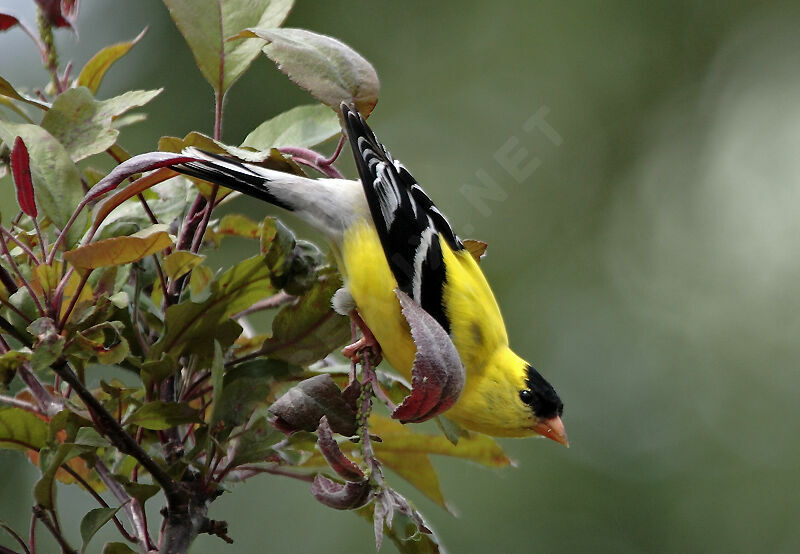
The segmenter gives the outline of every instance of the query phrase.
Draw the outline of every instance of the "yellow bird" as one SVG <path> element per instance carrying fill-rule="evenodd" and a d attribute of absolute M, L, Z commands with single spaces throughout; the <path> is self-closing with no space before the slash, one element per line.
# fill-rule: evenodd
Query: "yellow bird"
<path fill-rule="evenodd" d="M 394 290 L 400 289 L 413 299 L 449 333 L 466 370 L 465 388 L 457 401 L 445 414 L 465 428 L 495 436 L 520 437 L 539 434 L 568 446 L 565 429 L 561 417 L 564 406 L 553 388 L 534 367 L 510 350 L 505 325 L 491 289 L 479 267 L 442 214 L 403 165 L 391 157 L 358 112 L 342 104 L 343 119 L 361 181 L 337 179 L 312 179 L 279 172 L 189 148 L 184 153 L 200 160 L 174 167 L 178 171 L 224 186 L 291 211 L 324 234 L 333 245 L 344 284 L 334 303 L 353 305 L 378 342 L 387 362 L 409 379 L 416 349 Z"/>

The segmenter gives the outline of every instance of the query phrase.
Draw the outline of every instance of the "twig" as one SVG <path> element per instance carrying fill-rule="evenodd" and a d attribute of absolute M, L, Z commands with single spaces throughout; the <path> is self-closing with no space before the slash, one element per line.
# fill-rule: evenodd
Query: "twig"
<path fill-rule="evenodd" d="M 87 199 L 85 198 L 80 202 L 63 228 L 62 228 L 50 250 L 50 254 L 47 259 L 47 264 L 52 265 L 54 261 L 56 253 L 65 239 L 68 232 L 80 213 L 85 207 L 87 203 Z M 93 239 L 93 231 L 91 235 L 86 241 Z"/>
<path fill-rule="evenodd" d="M 0 233 L 0 247 L 2 248 L 2 252 L 6 257 L 12 269 L 18 276 L 29 293 L 40 314 L 44 317 L 45 312 L 38 299 L 27 280 L 24 277 L 9 251 L 5 238 L 4 233 Z"/>
<path fill-rule="evenodd" d="M 63 330 L 74 308 L 78 301 L 83 289 L 87 282 L 89 277 L 93 270 L 88 268 L 81 276 L 80 282 L 71 299 L 69 304 L 62 318 L 59 323 L 57 328 L 59 332 Z M 67 280 L 65 279 L 61 281 Z"/>
<path fill-rule="evenodd" d="M 155 215 L 152 211 L 142 193 L 138 193 L 137 197 L 142 205 L 145 212 L 153 225 L 158 224 L 158 220 Z"/>
<path fill-rule="evenodd" d="M 29 542 L 30 550 L 32 554 L 36 554 L 36 525 L 37 519 L 34 513 L 32 513 L 31 518 L 29 529 Z"/>
<path fill-rule="evenodd" d="M 41 264 L 38 257 L 35 254 L 28 246 L 23 243 L 7 229 L 4 227 L 0 227 L 0 231 L 1 231 L 6 235 L 37 265 Z M 40 236 L 39 239 L 41 244 L 43 245 L 43 239 L 41 236 L 41 231 L 37 230 Z M 47 256 L 46 255 L 43 249 L 43 255 Z M 38 223 L 36 226 L 38 230 L 38 227 Z"/>
<path fill-rule="evenodd" d="M 236 319 L 261 311 L 276 308 L 293 301 L 296 297 L 285 292 L 285 291 L 281 291 L 271 296 L 256 302 L 249 307 L 231 316 L 232 319 Z"/>
<path fill-rule="evenodd" d="M 30 554 L 30 550 L 21 537 L 10 527 L 4 523 L 0 521 L 0 526 L 21 546 L 26 554 Z"/>
<path fill-rule="evenodd" d="M 101 497 L 93 487 L 67 464 L 63 464 L 60 469 L 62 469 L 68 473 L 104 508 L 110 508 L 109 504 Z M 127 540 L 134 543 L 138 542 L 136 537 L 130 535 L 119 520 L 115 514 L 112 518 L 120 533 Z"/>
<path fill-rule="evenodd" d="M 221 90 L 221 85 L 215 92 L 215 112 L 213 136 L 214 140 L 221 140 L 222 132 L 223 114 L 224 98 L 225 94 Z M 224 57 L 220 62 L 224 64 Z M 220 68 L 220 72 L 222 75 L 222 68 Z"/>
<path fill-rule="evenodd" d="M 211 201 L 207 202 L 202 218 L 198 227 L 195 231 L 190 251 L 193 253 L 197 253 L 201 247 L 205 232 L 207 228 L 210 217 L 214 207 L 219 188 L 219 184 L 214 184 L 211 193 Z"/>
<path fill-rule="evenodd" d="M 329 159 L 321 154 L 311 149 L 299 147 L 285 147 L 279 148 L 280 152 L 291 155 L 294 161 L 298 162 L 310 167 L 331 178 L 342 179 L 343 175 L 332 165 L 340 153 L 344 143 L 344 136 L 342 136 L 333 155 Z"/>
<path fill-rule="evenodd" d="M 18 368 L 17 373 L 20 378 L 28 388 L 36 401 L 42 413 L 50 416 L 54 415 L 63 409 L 63 403 L 55 399 L 34 374 L 31 370 L 29 363 L 24 363 Z"/>
<path fill-rule="evenodd" d="M 47 255 L 46 248 L 46 243 L 45 238 L 42 233 L 36 217 L 32 217 L 33 223 L 40 245 L 42 252 L 43 259 L 46 259 Z"/>
<path fill-rule="evenodd" d="M 134 529 L 134 536 L 126 536 L 127 540 L 139 543 L 147 551 L 151 550 L 154 546 L 149 536 L 144 516 L 143 508 L 136 499 L 131 498 L 117 481 L 113 477 L 108 469 L 103 462 L 98 460 L 95 465 L 95 470 L 102 481 L 120 504 L 122 504 L 125 512 Z"/>
<path fill-rule="evenodd" d="M 71 547 L 59 530 L 44 510 L 41 505 L 35 505 L 33 509 L 34 518 L 41 520 L 44 525 L 50 532 L 58 543 L 62 550 L 62 553 L 67 554 L 78 554 L 76 550 Z"/>
<path fill-rule="evenodd" d="M 241 465 L 229 473 L 237 476 L 237 478 L 243 481 L 258 474 L 264 473 L 283 476 L 306 482 L 313 482 L 314 478 L 314 475 L 301 474 L 283 469 L 277 464 L 270 466 L 255 466 Z M 240 472 L 244 475 L 239 476 Z"/>
<path fill-rule="evenodd" d="M 25 401 L 12 397 L 5 395 L 0 395 L 0 403 L 5 404 L 23 409 L 30 412 L 39 414 L 43 412 L 35 405 Z"/>
<path fill-rule="evenodd" d="M 20 332 L 7 320 L 4 317 L 0 316 L 0 328 L 8 333 L 25 346 L 32 347 L 32 342 L 30 338 L 24 335 Z M 22 317 L 23 321 L 30 322 L 30 319 L 11 304 L 7 302 L 0 302 L 8 307 L 18 315 Z"/>
<path fill-rule="evenodd" d="M 14 294 L 18 289 L 16 282 L 4 267 L 0 266 L 0 280 L 7 290 L 9 295 Z"/>

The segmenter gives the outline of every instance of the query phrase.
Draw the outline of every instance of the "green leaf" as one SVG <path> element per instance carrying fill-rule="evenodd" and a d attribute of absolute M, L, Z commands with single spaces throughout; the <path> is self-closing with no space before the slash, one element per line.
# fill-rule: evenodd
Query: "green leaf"
<path fill-rule="evenodd" d="M 140 504 L 144 505 L 144 503 L 155 495 L 161 490 L 160 486 L 153 484 L 147 484 L 135 482 L 132 481 L 123 475 L 115 474 L 114 479 L 121 484 L 129 496 L 137 500 Z"/>
<path fill-rule="evenodd" d="M 335 112 L 325 105 L 318 104 L 295 107 L 261 124 L 248 135 L 242 143 L 242 147 L 251 147 L 261 151 L 276 147 L 311 147 L 323 142 L 340 133 L 341 129 L 338 118 Z"/>
<path fill-rule="evenodd" d="M 119 134 L 118 130 L 112 126 L 112 120 L 129 110 L 147 103 L 160 93 L 162 89 L 147 91 L 140 90 L 130 91 L 105 101 L 96 101 L 87 87 L 78 87 L 66 91 L 58 96 L 42 121 L 42 127 L 48 131 L 62 143 L 73 161 L 79 161 L 91 155 L 102 152 L 114 145 Z"/>
<path fill-rule="evenodd" d="M 334 311 L 331 306 L 331 298 L 340 286 L 339 276 L 333 270 L 321 274 L 316 284 L 305 294 L 294 302 L 282 308 L 274 318 L 272 328 L 273 336 L 265 341 L 261 351 L 267 356 L 284 360 L 297 365 L 305 365 L 321 359 L 350 339 L 350 328 L 348 319 Z"/>
<path fill-rule="evenodd" d="M 301 176 L 306 176 L 301 168 L 292 160 L 291 156 L 282 154 L 279 150 L 273 148 L 265 151 L 255 151 L 225 144 L 199 132 L 192 131 L 183 138 L 165 136 L 159 139 L 158 147 L 160 151 L 180 153 L 187 147 L 192 146 L 212 153 L 232 156 L 247 162 L 260 164 L 264 167 Z"/>
<path fill-rule="evenodd" d="M 302 29 L 289 28 L 273 29 L 260 26 L 244 32 L 239 36 L 256 36 L 270 42 L 263 49 L 264 53 L 295 83 L 309 92 L 320 101 L 338 111 L 342 102 L 351 103 L 366 117 L 373 109 L 377 102 L 380 86 L 376 71 L 370 63 L 354 50 L 337 39 Z"/>
<path fill-rule="evenodd" d="M 103 554 L 136 554 L 136 552 L 124 543 L 118 542 L 110 542 L 105 544 L 103 550 Z"/>
<path fill-rule="evenodd" d="M 64 227 L 83 198 L 84 194 L 79 173 L 65 148 L 47 131 L 40 126 L 29 124 L 17 124 L 6 121 L 0 121 L 0 139 L 7 144 L 13 144 L 15 137 L 20 136 L 28 147 L 36 197 L 38 206 L 55 224 L 60 229 Z M 88 219 L 85 212 L 81 212 L 68 232 L 66 239 L 67 246 L 74 245 L 86 229 Z"/>
<path fill-rule="evenodd" d="M 267 422 L 265 418 L 259 418 L 254 422 L 240 435 L 236 437 L 236 441 L 233 452 L 233 458 L 231 464 L 234 467 L 249 463 L 255 463 L 262 462 L 268 457 L 275 453 L 273 446 L 277 443 L 285 438 L 284 434 L 277 430 Z"/>
<path fill-rule="evenodd" d="M 90 510 L 83 518 L 80 524 L 80 532 L 83 543 L 80 552 L 84 553 L 91 539 L 105 524 L 109 522 L 122 507 L 122 505 L 115 508 L 98 508 Z"/>
<path fill-rule="evenodd" d="M 0 77 L 0 95 L 27 103 L 42 109 L 47 110 L 50 106 L 47 104 L 35 99 L 24 96 L 15 90 L 13 86 L 7 81 L 4 78 Z"/>
<path fill-rule="evenodd" d="M 216 234 L 224 235 L 237 236 L 246 238 L 257 239 L 260 235 L 260 225 L 242 214 L 225 214 L 215 229 Z"/>
<path fill-rule="evenodd" d="M 275 292 L 270 285 L 270 270 L 260 255 L 245 260 L 227 271 L 216 281 L 211 282 L 211 293 L 206 300 L 200 303 L 185 301 L 169 307 L 166 311 L 166 331 L 159 340 L 151 349 L 148 356 L 150 360 L 159 360 L 163 352 L 168 352 L 177 358 L 183 353 L 190 341 L 203 341 L 209 344 L 214 337 L 218 327 L 230 317 L 262 298 Z"/>
<path fill-rule="evenodd" d="M 164 354 L 159 360 L 151 361 L 147 361 L 142 364 L 141 369 L 142 378 L 145 383 L 160 382 L 167 377 L 175 373 L 180 369 L 175 358 L 168 354 Z"/>
<path fill-rule="evenodd" d="M 189 289 L 191 302 L 196 303 L 201 303 L 206 301 L 212 292 L 211 287 L 214 275 L 212 270 L 206 266 L 200 265 L 192 270 L 189 281 Z"/>
<path fill-rule="evenodd" d="M 167 231 L 168 225 L 158 224 L 129 236 L 115 237 L 94 242 L 77 248 L 64 253 L 64 260 L 79 269 L 93 269 L 121 265 L 133 262 L 172 246 L 173 240 Z"/>
<path fill-rule="evenodd" d="M 28 351 L 15 351 L 13 350 L 0 355 L 0 387 L 7 385 L 11 380 L 20 366 L 29 361 L 32 353 Z"/>
<path fill-rule="evenodd" d="M 182 424 L 199 423 L 203 422 L 198 411 L 187 404 L 182 402 L 166 402 L 160 401 L 151 401 L 135 411 L 126 419 L 125 424 L 132 424 L 153 430 L 163 430 L 172 428 Z"/>
<path fill-rule="evenodd" d="M 240 366 L 228 372 L 224 378 L 221 392 L 216 396 L 210 423 L 211 433 L 220 441 L 224 440 L 234 428 L 246 422 L 255 408 L 260 404 L 265 403 L 271 387 L 271 383 L 274 376 L 288 373 L 292 369 L 286 364 L 278 361 L 260 359 Z"/>
<path fill-rule="evenodd" d="M 63 351 L 66 339 L 57 332 L 53 319 L 42 317 L 35 320 L 27 328 L 28 332 L 37 337 L 37 341 L 33 348 L 33 352 L 31 356 L 31 367 L 37 371 L 45 370 L 60 357 Z"/>
<path fill-rule="evenodd" d="M 89 446 L 100 448 L 110 446 L 110 442 L 102 436 L 92 427 L 82 427 L 78 429 L 75 439 L 73 442 L 78 445 Z"/>
<path fill-rule="evenodd" d="M 96 54 L 88 61 L 79 74 L 77 81 L 77 85 L 87 87 L 93 94 L 96 93 L 100 85 L 105 74 L 113 64 L 128 53 L 133 46 L 139 42 L 148 29 L 146 27 L 140 34 L 131 41 L 119 43 L 105 47 Z"/>
<path fill-rule="evenodd" d="M 233 0 L 222 2 L 215 0 L 164 0 L 172 18 L 185 39 L 203 76 L 219 94 L 224 94 L 249 66 L 263 45 L 263 41 L 253 40 L 230 42 L 225 40 L 248 27 L 278 27 L 290 12 L 294 0 Z"/>
<path fill-rule="evenodd" d="M 165 257 L 163 261 L 163 268 L 167 276 L 171 279 L 176 279 L 186 274 L 205 260 L 205 256 L 192 253 L 188 251 L 177 250 Z"/>
<path fill-rule="evenodd" d="M 0 409 L 0 448 L 5 449 L 25 450 L 29 449 L 38 450 L 45 446 L 48 436 L 48 424 L 34 414 L 20 408 L 10 407 Z"/>

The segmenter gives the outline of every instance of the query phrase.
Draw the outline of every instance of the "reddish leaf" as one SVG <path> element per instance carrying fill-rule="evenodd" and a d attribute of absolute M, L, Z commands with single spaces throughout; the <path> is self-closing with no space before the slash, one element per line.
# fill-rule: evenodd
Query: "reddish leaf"
<path fill-rule="evenodd" d="M 17 136 L 15 140 L 11 155 L 11 164 L 13 176 L 16 188 L 18 202 L 23 212 L 31 217 L 36 218 L 38 214 L 35 201 L 33 185 L 31 174 L 29 153 L 25 144 L 21 137 Z"/>
<path fill-rule="evenodd" d="M 435 319 L 402 291 L 396 290 L 403 314 L 409 324 L 413 340 L 417 348 L 412 371 L 412 392 L 393 413 L 392 418 L 397 419 L 403 423 L 424 421 L 442 413 L 451 407 L 460 395 L 465 383 L 465 372 L 458 353 L 448 335 Z"/>
<path fill-rule="evenodd" d="M 312 495 L 320 502 L 329 507 L 340 510 L 349 510 L 359 508 L 367 504 L 370 499 L 371 486 L 368 481 L 353 482 L 349 481 L 343 484 L 334 481 L 318 473 L 312 483 L 311 490 Z"/>
<path fill-rule="evenodd" d="M 323 416 L 320 420 L 317 430 L 318 439 L 317 443 L 320 451 L 332 469 L 340 476 L 348 481 L 360 481 L 364 479 L 364 474 L 358 466 L 345 456 L 334 438 L 326 416 Z"/>
<path fill-rule="evenodd" d="M 73 24 L 77 16 L 79 0 L 35 0 L 46 20 L 52 25 L 56 27 L 68 27 L 73 28 Z"/>
<path fill-rule="evenodd" d="M 0 31 L 4 31 L 9 29 L 20 23 L 19 19 L 11 14 L 5 13 L 0 13 Z"/>

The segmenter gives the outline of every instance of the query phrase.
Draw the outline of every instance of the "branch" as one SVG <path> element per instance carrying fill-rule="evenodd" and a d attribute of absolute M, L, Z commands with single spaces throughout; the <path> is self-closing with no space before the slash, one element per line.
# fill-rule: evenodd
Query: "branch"
<path fill-rule="evenodd" d="M 181 502 L 183 496 L 178 485 L 161 466 L 156 463 L 142 448 L 131 435 L 127 433 L 111 414 L 106 410 L 102 403 L 91 394 L 68 365 L 65 359 L 61 358 L 52 364 L 51 368 L 59 377 L 70 385 L 89 410 L 98 431 L 109 439 L 113 445 L 123 453 L 131 456 L 139 462 L 153 477 L 163 489 L 169 506 L 172 502 Z"/>

